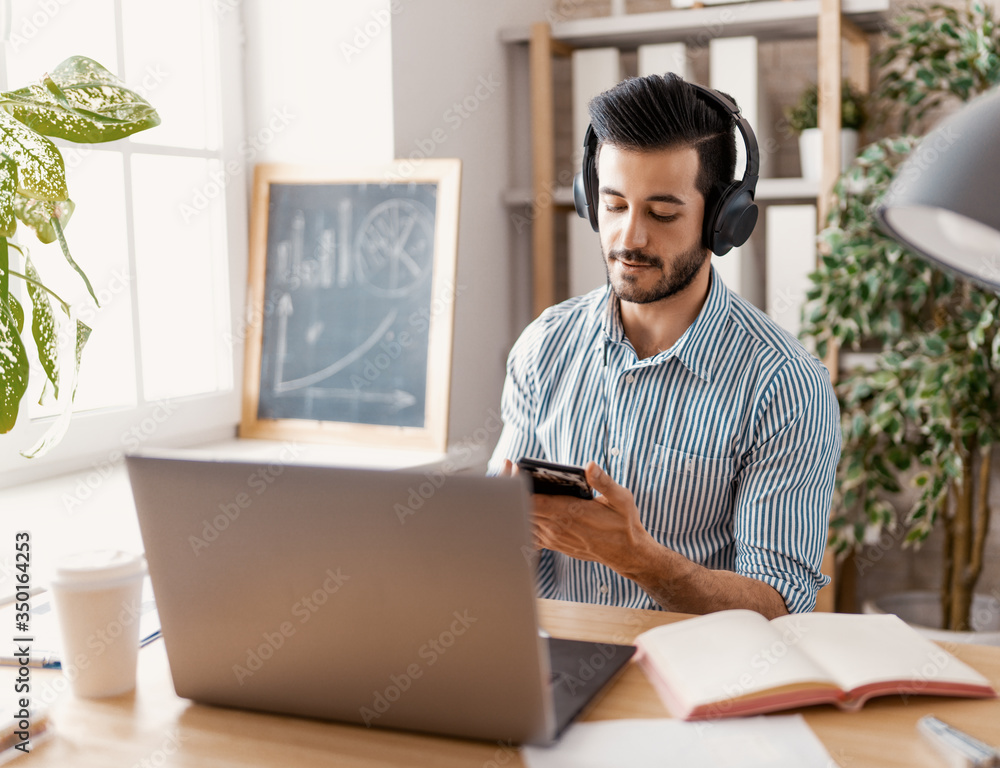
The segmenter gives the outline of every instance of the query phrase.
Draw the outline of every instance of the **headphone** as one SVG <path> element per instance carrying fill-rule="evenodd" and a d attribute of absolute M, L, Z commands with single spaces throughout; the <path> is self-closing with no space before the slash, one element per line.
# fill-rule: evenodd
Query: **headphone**
<path fill-rule="evenodd" d="M 756 138 L 749 124 L 732 101 L 716 91 L 693 83 L 688 83 L 706 100 L 724 110 L 733 118 L 746 146 L 747 164 L 743 179 L 726 184 L 716 183 L 706 200 L 702 242 L 713 253 L 720 256 L 745 243 L 752 232 L 758 219 L 758 208 L 754 198 L 759 172 L 759 152 Z M 598 232 L 598 197 L 597 156 L 598 140 L 591 124 L 585 134 L 582 171 L 574 177 L 573 192 L 576 211 L 581 218 L 588 219 L 594 231 Z"/>

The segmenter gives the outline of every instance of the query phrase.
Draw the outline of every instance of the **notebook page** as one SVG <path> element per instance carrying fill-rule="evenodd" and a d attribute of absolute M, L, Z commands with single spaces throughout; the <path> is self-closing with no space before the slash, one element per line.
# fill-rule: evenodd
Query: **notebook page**
<path fill-rule="evenodd" d="M 571 726 L 556 745 L 549 747 L 524 746 L 520 754 L 528 768 L 604 768 L 624 766 L 631 768 L 663 768 L 667 766 L 684 766 L 688 768 L 829 768 L 836 763 L 800 715 L 741 718 L 707 724 L 657 719 L 578 722 Z"/>
<path fill-rule="evenodd" d="M 641 646 L 660 670 L 663 678 L 682 701 L 691 706 L 739 698 L 775 688 L 800 683 L 833 684 L 831 676 L 795 647 L 797 638 L 794 625 L 775 627 L 758 613 L 747 610 L 731 610 L 706 615 L 653 629 L 641 636 Z"/>
<path fill-rule="evenodd" d="M 916 681 L 918 687 L 951 681 L 972 685 L 989 684 L 983 676 L 910 627 L 895 615 L 874 615 L 815 613 L 801 616 L 800 626 L 806 628 L 799 641 L 800 647 L 827 669 L 845 692 L 872 683 L 900 680 Z M 774 620 L 775 626 L 794 617 L 789 616 Z"/>

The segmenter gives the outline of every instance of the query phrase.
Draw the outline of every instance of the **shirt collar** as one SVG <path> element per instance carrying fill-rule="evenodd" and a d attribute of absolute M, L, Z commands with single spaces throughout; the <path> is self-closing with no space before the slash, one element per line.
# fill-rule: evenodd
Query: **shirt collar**
<path fill-rule="evenodd" d="M 620 343 L 625 339 L 623 323 L 621 318 L 620 307 L 620 301 L 608 283 L 605 294 L 605 309 L 602 321 L 602 327 L 605 334 L 609 341 L 613 343 Z"/>
<path fill-rule="evenodd" d="M 651 358 L 651 362 L 660 362 L 669 357 L 675 357 L 693 373 L 710 384 L 717 356 L 716 352 L 723 336 L 723 327 L 729 315 L 731 304 L 731 295 L 712 264 L 709 292 L 705 302 L 696 319 L 671 348 Z M 602 321 L 603 331 L 611 343 L 621 343 L 626 339 L 620 311 L 620 301 L 614 292 L 608 287 L 606 294 L 605 312 Z"/>

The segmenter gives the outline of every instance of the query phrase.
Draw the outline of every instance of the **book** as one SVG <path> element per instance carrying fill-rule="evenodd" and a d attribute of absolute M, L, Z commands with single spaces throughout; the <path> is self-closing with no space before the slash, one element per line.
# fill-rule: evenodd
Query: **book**
<path fill-rule="evenodd" d="M 893 615 L 867 615 L 824 613 L 792 614 L 769 620 L 750 610 L 726 610 L 658 627 L 640 634 L 636 641 L 638 662 L 670 712 L 677 718 L 692 720 L 762 713 L 809 705 L 828 703 L 846 710 L 858 709 L 871 697 L 896 694 L 921 694 L 989 698 L 998 695 L 985 677 Z"/>

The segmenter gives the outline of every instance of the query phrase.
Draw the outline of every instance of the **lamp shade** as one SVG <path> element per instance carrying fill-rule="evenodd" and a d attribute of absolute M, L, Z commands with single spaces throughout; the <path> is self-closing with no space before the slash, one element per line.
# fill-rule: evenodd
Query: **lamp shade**
<path fill-rule="evenodd" d="M 974 100 L 946 119 L 920 141 L 900 168 L 876 215 L 886 232 L 912 250 L 967 277 L 1000 292 L 1000 88 L 994 90 Z"/>

